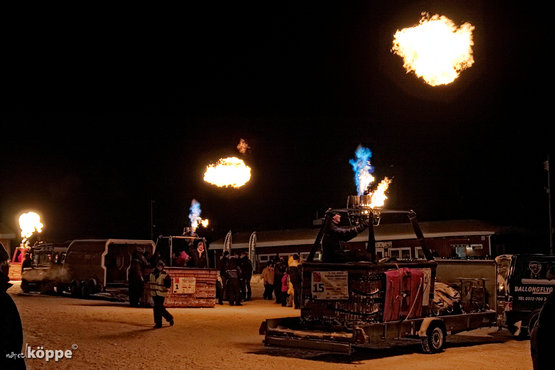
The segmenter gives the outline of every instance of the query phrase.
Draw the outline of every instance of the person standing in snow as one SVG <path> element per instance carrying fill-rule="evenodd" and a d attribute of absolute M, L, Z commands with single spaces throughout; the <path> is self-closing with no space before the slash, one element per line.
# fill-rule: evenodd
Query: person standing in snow
<path fill-rule="evenodd" d="M 299 267 L 300 259 L 299 255 L 295 254 L 289 262 L 288 272 L 289 278 L 293 286 L 293 301 L 295 309 L 300 308 L 301 298 L 301 275 Z"/>
<path fill-rule="evenodd" d="M 272 298 L 272 293 L 274 289 L 274 268 L 273 263 L 271 260 L 263 270 L 261 274 L 264 282 L 264 291 L 263 295 L 265 300 L 266 299 L 271 300 Z"/>
<path fill-rule="evenodd" d="M 238 256 L 234 254 L 230 259 L 226 269 L 225 273 L 227 280 L 228 294 L 229 304 L 234 305 L 241 306 L 241 289 L 240 282 L 242 274 L 241 269 L 238 264 Z"/>
<path fill-rule="evenodd" d="M 243 300 L 247 301 L 251 300 L 251 296 L 252 294 L 250 282 L 252 277 L 253 268 L 252 263 L 248 257 L 247 252 L 243 251 L 240 255 L 239 263 L 242 273 L 241 294 Z"/>
<path fill-rule="evenodd" d="M 144 251 L 142 247 L 138 247 L 133 253 L 130 265 L 128 285 L 129 289 L 129 301 L 131 307 L 138 307 L 140 303 L 141 297 L 143 296 L 145 281 L 144 282 L 145 269 L 148 265 L 148 262 L 144 255 Z"/>
<path fill-rule="evenodd" d="M 170 326 L 174 325 L 173 317 L 166 309 L 164 305 L 165 298 L 167 295 L 168 289 L 171 285 L 171 279 L 164 269 L 164 261 L 158 261 L 154 270 L 150 275 L 150 285 L 151 293 L 154 303 L 153 309 L 155 325 L 154 328 L 162 328 L 162 317 L 169 322 Z"/>

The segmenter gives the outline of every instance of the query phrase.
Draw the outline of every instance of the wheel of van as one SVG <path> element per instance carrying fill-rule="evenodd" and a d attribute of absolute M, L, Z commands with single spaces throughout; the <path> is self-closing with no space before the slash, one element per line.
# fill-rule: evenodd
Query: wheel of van
<path fill-rule="evenodd" d="M 427 336 L 421 339 L 421 343 L 423 352 L 428 354 L 441 352 L 444 348 L 446 339 L 446 331 L 443 323 L 438 321 L 433 321 L 429 326 L 426 332 Z"/>
<path fill-rule="evenodd" d="M 64 288 L 63 287 L 61 284 L 55 284 L 54 290 L 55 290 L 56 295 L 60 295 L 59 296 L 63 295 Z"/>
<path fill-rule="evenodd" d="M 70 287 L 70 292 L 72 297 L 79 297 L 80 295 L 80 286 L 79 282 L 75 281 L 72 281 Z"/>
<path fill-rule="evenodd" d="M 51 281 L 44 281 L 41 285 L 41 290 L 40 288 L 41 294 L 49 294 L 53 293 L 54 289 L 54 283 Z"/>
<path fill-rule="evenodd" d="M 29 287 L 28 281 L 24 279 L 21 280 L 21 284 L 20 286 L 23 292 L 25 293 L 29 293 L 30 290 Z"/>
<path fill-rule="evenodd" d="M 80 297 L 83 298 L 88 298 L 90 294 L 89 286 L 88 286 L 87 282 L 81 282 L 80 287 Z"/>
<path fill-rule="evenodd" d="M 541 309 L 537 309 L 531 313 L 530 318 L 528 322 L 528 332 L 531 333 L 532 331 L 532 330 L 536 324 L 540 314 Z"/>

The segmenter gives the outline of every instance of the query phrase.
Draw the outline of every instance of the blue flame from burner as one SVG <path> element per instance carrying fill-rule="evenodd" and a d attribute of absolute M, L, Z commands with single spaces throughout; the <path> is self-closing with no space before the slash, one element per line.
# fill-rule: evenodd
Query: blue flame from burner
<path fill-rule="evenodd" d="M 191 222 L 191 226 L 195 228 L 196 230 L 196 226 L 198 226 L 199 219 L 202 212 L 200 205 L 200 203 L 195 199 L 193 199 L 191 203 L 189 216 L 188 216 Z"/>
<path fill-rule="evenodd" d="M 356 159 L 350 159 L 349 161 L 355 173 L 354 177 L 358 195 L 362 195 L 368 190 L 369 182 L 365 180 L 374 172 L 374 167 L 370 163 L 370 158 L 372 157 L 372 153 L 370 149 L 359 145 L 355 153 Z"/>

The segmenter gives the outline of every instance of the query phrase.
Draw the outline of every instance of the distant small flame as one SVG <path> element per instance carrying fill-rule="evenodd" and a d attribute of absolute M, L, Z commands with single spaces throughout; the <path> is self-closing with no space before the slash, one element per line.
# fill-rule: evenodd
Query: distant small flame
<path fill-rule="evenodd" d="M 41 222 L 40 217 L 37 213 L 33 212 L 27 212 L 20 215 L 19 219 L 19 223 L 21 231 L 21 236 L 24 238 L 28 238 L 32 236 L 36 232 L 41 233 L 44 226 Z"/>
<path fill-rule="evenodd" d="M 465 23 L 457 28 L 453 21 L 444 16 L 436 15 L 430 16 L 424 12 L 418 26 L 398 30 L 394 36 L 392 51 L 404 59 L 404 67 L 408 73 L 413 72 L 431 86 L 436 86 L 452 83 L 458 76 L 461 71 L 471 67 L 474 62 L 472 47 L 473 43 L 472 33 L 475 27 L 469 23 Z"/>
<path fill-rule="evenodd" d="M 209 223 L 209 219 L 202 219 L 200 216 L 202 212 L 201 208 L 200 207 L 200 203 L 195 199 L 193 199 L 191 203 L 191 207 L 188 209 L 190 210 L 189 217 L 191 224 L 191 228 L 194 233 L 200 224 L 202 227 L 207 227 Z"/>
<path fill-rule="evenodd" d="M 238 153 L 245 154 L 250 148 L 250 147 L 247 142 L 243 139 L 241 138 L 239 143 L 237 146 L 237 150 L 240 152 Z"/>
<path fill-rule="evenodd" d="M 204 181 L 219 187 L 229 187 L 238 188 L 246 184 L 251 179 L 251 168 L 245 165 L 245 163 L 240 159 L 235 157 L 221 158 L 217 163 L 208 165 L 204 174 Z"/>

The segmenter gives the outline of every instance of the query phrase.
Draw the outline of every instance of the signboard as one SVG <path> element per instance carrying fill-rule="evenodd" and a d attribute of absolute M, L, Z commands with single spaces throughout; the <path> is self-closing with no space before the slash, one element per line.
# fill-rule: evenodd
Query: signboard
<path fill-rule="evenodd" d="M 513 287 L 514 299 L 514 303 L 523 303 L 525 307 L 531 310 L 538 308 L 546 301 L 548 296 L 552 293 L 555 287 L 555 265 L 552 261 L 540 260 L 534 260 L 525 261 L 521 266 L 520 284 L 516 282 Z M 530 303 L 534 304 L 532 306 L 526 305 Z"/>
<path fill-rule="evenodd" d="M 177 278 L 173 278 L 173 293 L 178 294 L 195 294 L 196 278 L 194 277 L 179 277 Z"/>
<path fill-rule="evenodd" d="M 375 247 L 378 248 L 391 248 L 392 246 L 392 241 L 376 241 L 375 243 Z"/>
<path fill-rule="evenodd" d="M 311 278 L 311 290 L 313 299 L 332 300 L 340 300 L 349 298 L 348 283 L 348 271 L 313 271 Z"/>

